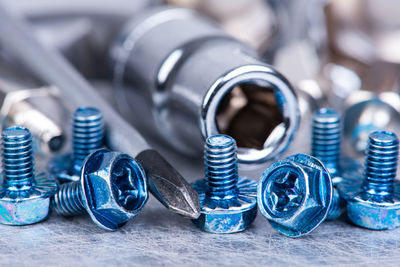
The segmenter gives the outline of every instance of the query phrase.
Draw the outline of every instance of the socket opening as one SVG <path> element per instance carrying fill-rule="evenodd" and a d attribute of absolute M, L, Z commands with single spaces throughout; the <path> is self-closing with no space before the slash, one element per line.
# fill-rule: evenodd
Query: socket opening
<path fill-rule="evenodd" d="M 238 147 L 262 150 L 266 141 L 275 128 L 283 123 L 283 117 L 274 95 L 274 89 L 270 87 L 265 87 L 255 84 L 245 82 L 237 85 L 224 96 L 217 108 L 216 121 L 218 129 L 221 133 L 232 136 L 236 140 Z"/>
<path fill-rule="evenodd" d="M 238 156 L 239 162 L 249 164 L 258 164 L 273 159 L 281 154 L 288 146 L 297 129 L 299 121 L 299 111 L 296 96 L 288 81 L 279 73 L 265 65 L 245 65 L 231 71 L 216 81 L 209 89 L 203 100 L 202 111 L 202 129 L 204 137 L 221 133 L 230 135 L 236 140 L 238 147 Z"/>

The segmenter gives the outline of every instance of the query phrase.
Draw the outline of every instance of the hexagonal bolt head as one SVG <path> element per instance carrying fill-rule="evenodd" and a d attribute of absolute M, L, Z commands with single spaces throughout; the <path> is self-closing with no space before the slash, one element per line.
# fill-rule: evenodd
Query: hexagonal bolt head
<path fill-rule="evenodd" d="M 55 194 L 58 187 L 57 181 L 53 178 L 48 176 L 44 173 L 34 174 L 34 160 L 32 148 L 32 136 L 29 130 L 23 127 L 15 126 L 6 129 L 2 133 L 2 162 L 3 170 L 1 176 L 2 181 L 0 191 L 0 223 L 12 225 L 24 225 L 38 222 L 46 218 L 49 212 L 50 197 Z"/>
<path fill-rule="evenodd" d="M 205 162 L 205 178 L 195 183 L 192 187 L 199 193 L 200 204 L 201 210 L 199 218 L 193 220 L 194 224 L 202 230 L 213 233 L 233 233 L 245 230 L 254 220 L 257 213 L 256 190 L 257 185 L 254 181 L 240 177 L 238 175 L 236 147 L 236 142 L 231 136 L 218 134 L 218 135 L 209 136 L 206 140 L 204 156 Z"/>
<path fill-rule="evenodd" d="M 257 184 L 252 180 L 239 177 L 237 187 L 238 191 L 238 195 L 229 199 L 223 199 L 211 198 L 206 195 L 207 190 L 207 186 L 203 180 L 198 181 L 192 186 L 199 194 L 201 210 L 200 218 L 192 220 L 197 227 L 207 232 L 223 234 L 221 233 L 234 233 L 242 231 L 249 227 L 256 217 L 257 213 L 257 203 L 256 192 Z"/>
<path fill-rule="evenodd" d="M 56 193 L 58 189 L 58 182 L 53 177 L 49 177 L 46 173 L 37 173 L 35 176 L 36 185 L 28 190 L 23 190 L 18 192 L 10 191 L 5 188 L 0 188 L 0 223 L 10 225 L 25 225 L 37 223 L 47 218 L 49 213 L 50 201 L 50 197 Z"/>
<path fill-rule="evenodd" d="M 362 227 L 370 229 L 379 230 L 392 229 L 400 227 L 400 182 L 395 180 L 397 166 L 399 141 L 394 133 L 382 131 L 377 131 L 370 134 L 365 167 L 364 176 L 357 176 L 340 184 L 337 188 L 341 196 L 347 203 L 347 214 L 349 219 L 355 224 Z"/>
<path fill-rule="evenodd" d="M 268 168 L 262 175 L 259 182 L 257 190 L 257 199 L 260 212 L 267 218 L 273 228 L 285 235 L 291 237 L 299 237 L 311 232 L 319 226 L 325 219 L 328 213 L 332 201 L 333 191 L 332 182 L 328 172 L 320 161 L 313 157 L 303 154 L 297 154 L 286 159 L 275 163 Z"/>
<path fill-rule="evenodd" d="M 69 183 L 63 184 L 53 200 L 53 206 L 58 214 L 65 215 L 76 215 L 86 210 L 94 222 L 101 228 L 112 231 L 116 230 L 128 221 L 138 215 L 146 203 L 148 196 L 145 172 L 138 162 L 128 155 L 109 151 L 104 149 L 100 149 L 89 155 L 84 162 L 81 172 L 81 177 L 79 182 Z"/>

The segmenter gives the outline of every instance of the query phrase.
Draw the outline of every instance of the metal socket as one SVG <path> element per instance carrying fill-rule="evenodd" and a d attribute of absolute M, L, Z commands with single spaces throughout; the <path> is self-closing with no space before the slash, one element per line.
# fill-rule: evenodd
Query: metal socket
<path fill-rule="evenodd" d="M 227 134 L 235 138 L 238 144 L 238 160 L 243 163 L 261 163 L 276 157 L 287 148 L 299 124 L 299 111 L 296 96 L 289 82 L 273 68 L 260 60 L 255 50 L 229 36 L 210 21 L 203 18 L 193 10 L 167 7 L 159 7 L 142 13 L 127 24 L 111 48 L 110 54 L 114 67 L 114 78 L 117 85 L 131 84 L 142 90 L 153 110 L 155 124 L 160 134 L 178 150 L 187 154 L 200 155 L 206 137 L 217 134 Z"/>

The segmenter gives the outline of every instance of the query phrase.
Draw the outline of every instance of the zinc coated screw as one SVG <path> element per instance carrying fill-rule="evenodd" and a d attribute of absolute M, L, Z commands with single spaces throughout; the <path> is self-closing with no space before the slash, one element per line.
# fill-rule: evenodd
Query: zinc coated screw
<path fill-rule="evenodd" d="M 339 113 L 331 109 L 323 108 L 316 111 L 313 116 L 312 125 L 312 132 L 311 147 L 312 155 L 322 161 L 322 162 L 330 174 L 332 179 L 333 184 L 335 187 L 342 182 L 348 177 L 355 177 L 361 168 L 359 163 L 352 159 L 341 156 L 341 144 L 342 134 L 341 117 Z M 337 218 L 343 213 L 345 205 L 344 201 L 340 197 L 334 188 L 333 201 L 337 203 L 335 212 L 331 212 L 327 218 L 329 221 Z"/>
<path fill-rule="evenodd" d="M 23 225 L 36 223 L 44 219 L 48 216 L 50 203 L 50 197 L 55 194 L 58 188 L 58 184 L 56 180 L 44 173 L 35 173 L 33 152 L 32 147 L 32 136 L 29 130 L 23 127 L 14 126 L 6 129 L 2 133 L 2 158 L 3 170 L 2 175 L 3 183 L 0 192 L 0 223 L 12 225 Z"/>
<path fill-rule="evenodd" d="M 66 155 L 56 156 L 50 161 L 48 166 L 49 172 L 53 174 L 62 182 L 78 181 L 81 168 L 85 157 L 94 151 L 103 147 L 104 143 L 104 128 L 103 117 L 101 113 L 98 109 L 91 107 L 80 107 L 75 112 L 73 116 L 72 145 L 72 152 Z"/>
<path fill-rule="evenodd" d="M 134 159 L 128 155 L 109 151 L 104 149 L 100 149 L 89 155 L 85 160 L 81 169 L 81 175 L 79 181 L 62 184 L 59 191 L 54 197 L 52 202 L 54 210 L 60 215 L 67 216 L 72 216 L 82 214 L 86 211 L 97 225 L 102 228 L 108 230 L 113 231 L 124 225 L 128 221 L 137 216 L 146 203 L 148 197 L 145 172 L 139 163 Z"/>
<path fill-rule="evenodd" d="M 268 220 L 273 228 L 285 235 L 291 237 L 299 237 L 308 234 L 318 227 L 323 221 L 333 213 L 336 213 L 339 208 L 338 198 L 333 198 L 334 193 L 331 178 L 329 173 L 322 163 L 314 157 L 303 154 L 297 154 L 280 161 L 275 162 L 263 173 L 258 184 L 257 194 L 258 204 L 260 211 Z"/>
<path fill-rule="evenodd" d="M 201 213 L 199 218 L 193 220 L 194 224 L 201 229 L 208 232 L 217 233 L 233 233 L 245 230 L 254 220 L 257 213 L 256 190 L 257 185 L 254 181 L 243 178 L 238 175 L 236 147 L 236 142 L 232 137 L 225 135 L 215 135 L 207 138 L 205 146 L 205 178 L 196 182 L 193 187 L 199 194 L 200 199 Z"/>
<path fill-rule="evenodd" d="M 340 184 L 338 188 L 340 195 L 344 198 L 347 203 L 347 214 L 350 220 L 355 224 L 366 228 L 378 230 L 388 229 L 392 229 L 400 226 L 400 183 L 395 180 L 397 168 L 399 141 L 397 137 L 394 133 L 386 131 L 377 131 L 370 134 L 367 147 L 366 158 L 364 168 L 364 179 L 357 177 L 347 183 Z"/>
<path fill-rule="evenodd" d="M 322 161 L 325 166 L 331 175 L 333 184 L 336 185 L 343 181 L 347 177 L 354 177 L 355 174 L 360 173 L 361 167 L 357 161 L 341 155 L 342 128 L 341 115 L 332 109 L 323 108 L 318 110 L 314 113 L 312 125 L 312 148 L 311 146 L 312 155 Z"/>

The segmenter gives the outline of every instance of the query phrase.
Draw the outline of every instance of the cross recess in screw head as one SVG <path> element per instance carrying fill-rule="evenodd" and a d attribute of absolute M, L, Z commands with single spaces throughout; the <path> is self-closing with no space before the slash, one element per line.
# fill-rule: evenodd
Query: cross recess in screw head
<path fill-rule="evenodd" d="M 119 169 L 113 173 L 115 178 L 114 183 L 116 187 L 117 198 L 119 204 L 129 210 L 133 208 L 136 204 L 136 200 L 139 194 L 137 186 L 134 184 L 134 180 L 132 176 L 132 169 L 127 166 Z"/>
<path fill-rule="evenodd" d="M 291 212 L 299 207 L 304 197 L 304 194 L 301 189 L 299 183 L 298 174 L 289 171 L 285 173 L 280 173 L 276 176 L 271 185 L 270 190 L 271 193 L 269 199 L 270 197 L 271 208 L 278 212 Z"/>

